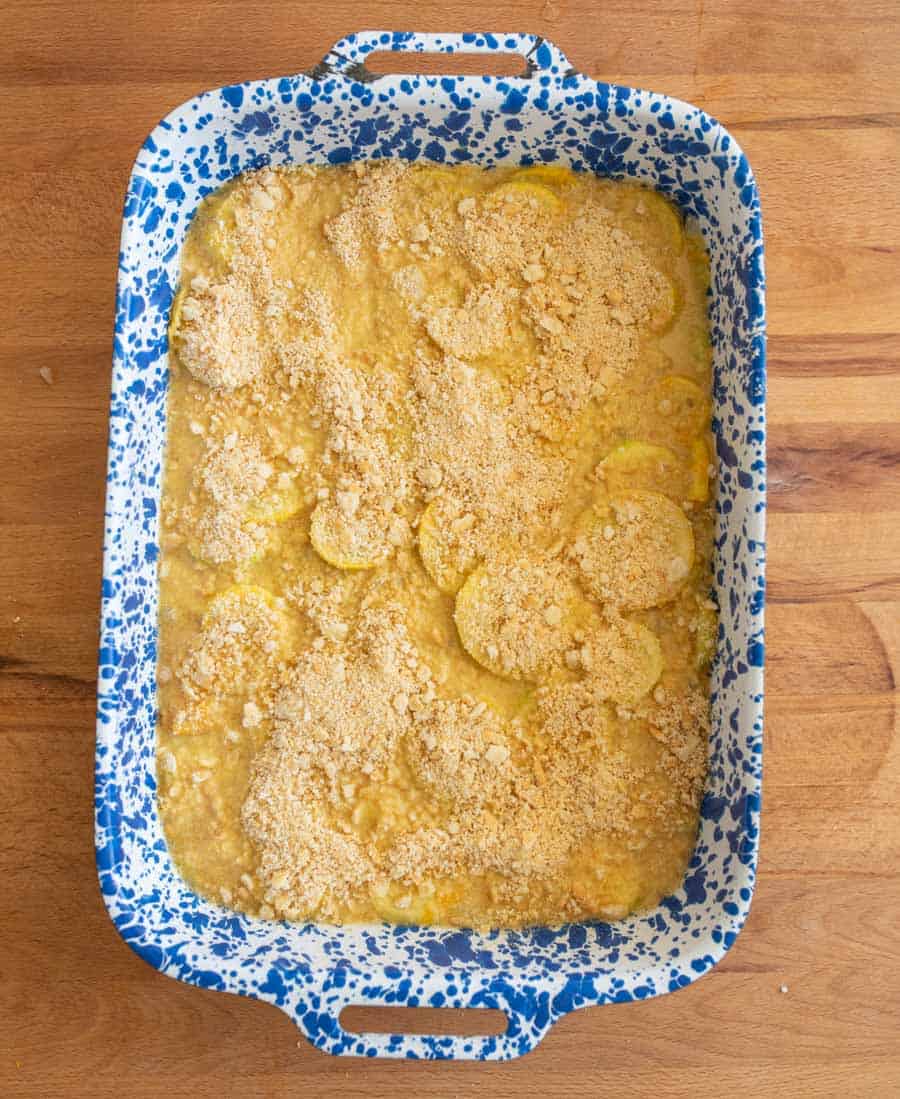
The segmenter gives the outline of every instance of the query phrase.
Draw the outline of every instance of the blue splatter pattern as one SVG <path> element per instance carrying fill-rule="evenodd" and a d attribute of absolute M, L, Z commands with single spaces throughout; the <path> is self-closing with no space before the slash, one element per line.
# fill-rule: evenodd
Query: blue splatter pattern
<path fill-rule="evenodd" d="M 745 155 L 722 126 L 695 107 L 654 93 L 600 83 L 579 75 L 552 44 L 530 35 L 428 35 L 368 32 L 347 37 L 310 74 L 234 85 L 199 95 L 159 123 L 138 154 L 126 197 L 120 257 L 111 409 L 96 750 L 96 853 L 101 889 L 111 916 L 124 940 L 155 968 L 182 981 L 267 1000 L 287 1012 L 311 1042 L 330 1053 L 413 1058 L 511 1058 L 531 1050 L 559 1017 L 579 1007 L 646 998 L 682 988 L 710 969 L 729 950 L 749 911 L 757 858 L 761 784 L 765 470 L 765 364 L 763 251 L 758 193 Z M 155 763 L 158 508 L 166 417 L 167 322 L 184 234 L 201 198 L 239 172 L 267 164 L 333 163 L 381 156 L 483 165 L 549 163 L 644 181 L 669 195 L 703 232 L 712 258 L 710 313 L 715 358 L 714 415 L 719 477 L 715 580 L 721 618 L 713 677 L 713 738 L 699 839 L 682 887 L 654 910 L 622 921 L 493 933 L 377 925 L 342 927 L 266 922 L 216 906 L 192 892 L 174 868 L 163 837 L 156 802 Z M 350 1034 L 338 1023 L 341 1009 L 351 1003 L 499 1008 L 510 1020 L 504 1035 L 483 1038 Z M 522 55 L 524 75 L 517 77 L 374 76 L 364 65 L 368 52 L 400 49 L 447 53 L 512 51 Z"/>

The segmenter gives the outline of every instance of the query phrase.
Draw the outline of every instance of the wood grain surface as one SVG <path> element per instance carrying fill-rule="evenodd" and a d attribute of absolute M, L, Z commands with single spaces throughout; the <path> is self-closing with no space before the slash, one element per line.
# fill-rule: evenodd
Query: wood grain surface
<path fill-rule="evenodd" d="M 579 0 L 295 3 L 95 0 L 90 3 L 1 1 L 5 46 L 0 52 L 0 974 L 0 1093 L 4 1096 L 557 1096 L 727 1096 L 745 1088 L 767 1096 L 884 1096 L 900 1094 L 900 745 L 895 688 L 900 660 L 900 6 L 887 0 L 761 2 Z M 533 1054 L 511 1065 L 418 1065 L 331 1059 L 304 1044 L 285 1015 L 266 1005 L 180 985 L 154 972 L 124 946 L 105 913 L 95 880 L 92 839 L 95 659 L 114 288 L 122 200 L 134 153 L 159 117 L 202 88 L 307 69 L 343 34 L 366 25 L 392 28 L 530 30 L 552 37 L 584 73 L 677 94 L 723 119 L 745 148 L 759 180 L 766 227 L 770 317 L 770 496 L 767 726 L 762 851 L 758 890 L 748 924 L 727 960 L 693 987 L 651 1002 L 584 1010 L 563 1020 Z"/>

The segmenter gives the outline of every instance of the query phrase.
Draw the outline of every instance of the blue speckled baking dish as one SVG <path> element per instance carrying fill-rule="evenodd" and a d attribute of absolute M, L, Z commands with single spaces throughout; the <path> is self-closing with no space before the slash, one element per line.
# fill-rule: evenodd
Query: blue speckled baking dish
<path fill-rule="evenodd" d="M 342 40 L 310 74 L 224 87 L 198 96 L 174 111 L 151 133 L 137 156 L 125 205 L 119 272 L 110 427 L 96 758 L 96 850 L 101 888 L 111 916 L 124 940 L 149 963 L 178 980 L 270 1001 L 288 1013 L 311 1042 L 328 1053 L 417 1058 L 510 1058 L 531 1050 L 559 1017 L 578 1007 L 647 998 L 687 986 L 712 967 L 731 946 L 749 910 L 757 856 L 761 779 L 765 467 L 764 273 L 759 200 L 748 162 L 725 128 L 698 109 L 662 95 L 600 83 L 576 73 L 555 46 L 529 35 L 431 35 L 365 32 Z M 698 843 L 682 887 L 654 910 L 622 921 L 489 934 L 419 927 L 295 925 L 252 919 L 211 903 L 191 891 L 173 867 L 160 826 L 156 797 L 155 760 L 158 515 L 166 415 L 168 318 L 183 237 L 199 199 L 238 172 L 270 163 L 335 163 L 374 156 L 494 165 L 553 161 L 596 173 L 639 179 L 669 194 L 702 229 L 712 257 L 711 319 L 715 353 L 715 428 L 719 472 L 716 580 L 721 617 L 714 675 L 714 721 L 709 776 Z M 482 1038 L 350 1034 L 338 1022 L 342 1008 L 357 1003 L 498 1008 L 510 1019 L 505 1034 Z M 375 76 L 364 64 L 372 50 L 415 50 L 450 54 L 511 52 L 523 55 L 521 77 Z"/>

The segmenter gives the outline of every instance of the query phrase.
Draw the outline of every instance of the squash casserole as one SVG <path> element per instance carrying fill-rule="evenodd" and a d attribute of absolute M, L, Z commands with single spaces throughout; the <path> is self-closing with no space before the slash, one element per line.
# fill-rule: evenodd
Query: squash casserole
<path fill-rule="evenodd" d="M 160 559 L 158 787 L 166 838 L 181 873 L 206 898 L 266 918 L 513 927 L 597 918 L 610 921 L 655 904 L 680 884 L 695 841 L 707 762 L 710 669 L 718 616 L 710 597 L 713 530 L 708 264 L 702 242 L 661 194 L 553 165 L 485 169 L 377 161 L 335 167 L 267 168 L 238 177 L 204 201 L 188 233 L 170 325 L 170 383 Z"/>

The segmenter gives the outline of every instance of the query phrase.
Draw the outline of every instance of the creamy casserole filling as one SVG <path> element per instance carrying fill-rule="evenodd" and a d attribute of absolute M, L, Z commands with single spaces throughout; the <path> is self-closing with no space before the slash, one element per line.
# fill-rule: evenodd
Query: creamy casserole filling
<path fill-rule="evenodd" d="M 203 203 L 187 236 L 170 331 L 171 374 L 161 536 L 158 765 L 161 814 L 172 854 L 189 883 L 209 898 L 263 917 L 512 927 L 594 917 L 614 919 L 654 904 L 679 884 L 694 844 L 707 758 L 710 662 L 718 616 L 710 596 L 713 525 L 707 255 L 666 199 L 643 188 L 551 166 L 486 170 L 384 161 L 333 168 L 266 169 L 239 177 Z"/>

